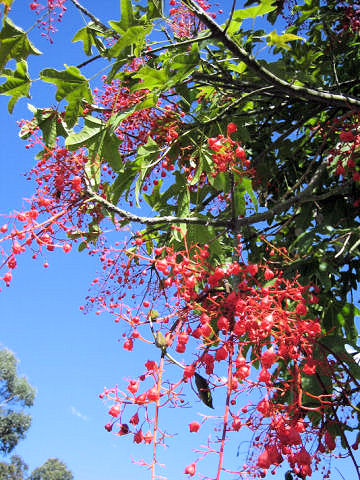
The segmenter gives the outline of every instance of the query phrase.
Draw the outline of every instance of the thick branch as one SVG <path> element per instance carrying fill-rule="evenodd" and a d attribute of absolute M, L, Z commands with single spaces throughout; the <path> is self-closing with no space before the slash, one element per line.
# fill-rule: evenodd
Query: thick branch
<path fill-rule="evenodd" d="M 242 226 L 256 224 L 271 219 L 277 214 L 283 213 L 293 206 L 299 205 L 310 202 L 319 202 L 336 195 L 342 195 L 350 192 L 350 188 L 351 182 L 348 182 L 333 189 L 323 194 L 317 195 L 312 195 L 309 189 L 309 186 L 302 192 L 287 200 L 274 205 L 272 208 L 260 213 L 255 214 L 248 217 L 237 219 L 236 223 L 237 229 Z"/>
<path fill-rule="evenodd" d="M 198 17 L 201 22 L 205 24 L 213 35 L 240 60 L 244 62 L 257 76 L 268 84 L 277 87 L 277 89 L 292 97 L 304 99 L 331 106 L 335 106 L 345 108 L 360 107 L 360 100 L 355 98 L 332 94 L 331 93 L 291 84 L 280 78 L 264 67 L 260 65 L 256 59 L 229 37 L 225 31 L 200 7 L 196 4 L 194 0 L 182 0 L 185 5 Z"/>
<path fill-rule="evenodd" d="M 124 219 L 147 225 L 174 224 L 194 224 L 207 226 L 224 227 L 231 227 L 231 221 L 227 220 L 214 220 L 196 217 L 177 217 L 173 216 L 151 217 L 145 217 L 137 215 L 119 208 L 110 202 L 91 190 L 92 189 L 87 186 L 86 193 L 90 201 L 94 201 L 102 205 L 110 212 L 118 215 Z"/>
<path fill-rule="evenodd" d="M 293 206 L 299 205 L 310 202 L 318 202 L 336 195 L 348 193 L 352 182 L 345 183 L 329 191 L 319 195 L 312 195 L 313 189 L 317 186 L 326 167 L 323 165 L 316 172 L 306 188 L 300 193 L 294 196 L 289 199 L 274 205 L 272 208 L 260 213 L 257 213 L 245 218 L 238 218 L 235 222 L 232 220 L 215 220 L 196 217 L 179 217 L 171 216 L 145 217 L 134 214 L 125 210 L 121 209 L 96 193 L 87 185 L 86 194 L 88 201 L 94 201 L 105 207 L 108 211 L 115 214 L 124 219 L 138 223 L 148 225 L 159 225 L 163 224 L 167 225 L 176 224 L 192 224 L 227 228 L 237 232 L 241 226 L 256 224 L 273 218 L 276 214 L 283 213 Z"/>

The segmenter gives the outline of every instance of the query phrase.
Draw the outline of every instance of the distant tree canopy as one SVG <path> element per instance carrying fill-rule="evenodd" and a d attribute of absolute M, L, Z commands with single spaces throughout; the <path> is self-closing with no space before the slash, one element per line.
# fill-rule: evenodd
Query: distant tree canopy
<path fill-rule="evenodd" d="M 27 480 L 73 480 L 74 478 L 73 474 L 67 468 L 65 463 L 56 458 L 49 458 L 42 466 L 34 470 Z"/>
<path fill-rule="evenodd" d="M 28 472 L 28 467 L 21 457 L 17 455 L 12 455 L 10 463 L 0 462 L 0 476 L 1 480 L 24 480 L 27 470 Z"/>
<path fill-rule="evenodd" d="M 67 468 L 65 463 L 56 458 L 49 458 L 44 464 L 33 471 L 30 476 L 27 476 L 28 466 L 19 455 L 12 455 L 10 463 L 0 462 L 0 479 L 3 480 L 73 480 L 74 478 L 73 474 Z"/>
<path fill-rule="evenodd" d="M 22 408 L 33 406 L 35 395 L 35 390 L 28 382 L 25 377 L 18 377 L 17 368 L 18 361 L 13 352 L 4 347 L 0 352 L 0 452 L 5 455 L 11 452 L 16 446 L 19 440 L 23 439 L 31 424 L 31 416 L 23 412 Z M 5 462 L 0 462 L 0 480 L 73 480 L 73 475 L 67 468 L 66 464 L 56 458 L 49 458 L 44 464 L 33 471 L 30 476 L 27 476 L 28 466 L 21 457 L 17 455 L 13 455 L 9 463 Z"/>
<path fill-rule="evenodd" d="M 5 348 L 0 351 L 0 452 L 7 454 L 13 450 L 19 441 L 24 438 L 26 433 L 30 426 L 32 417 L 24 412 L 24 408 L 33 406 L 35 394 L 35 390 L 28 382 L 25 377 L 19 377 L 17 373 L 17 360 L 14 354 L 9 350 Z"/>

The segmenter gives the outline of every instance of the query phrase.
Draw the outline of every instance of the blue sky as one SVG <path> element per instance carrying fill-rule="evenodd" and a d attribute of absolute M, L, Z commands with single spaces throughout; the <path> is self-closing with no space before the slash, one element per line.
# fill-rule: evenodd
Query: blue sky
<path fill-rule="evenodd" d="M 23 254 L 11 285 L 0 293 L 1 330 L 0 343 L 15 352 L 20 361 L 19 369 L 37 389 L 35 404 L 31 411 L 33 422 L 25 440 L 20 443 L 16 451 L 29 465 L 31 470 L 40 465 L 49 457 L 57 457 L 65 462 L 74 474 L 76 480 L 130 480 L 151 478 L 149 474 L 131 462 L 131 455 L 136 459 L 149 456 L 152 448 L 135 446 L 127 436 L 119 438 L 105 431 L 103 427 L 108 420 L 107 411 L 110 406 L 105 406 L 98 396 L 105 387 L 120 385 L 123 379 L 137 375 L 143 371 L 143 364 L 148 358 L 156 359 L 152 348 L 138 345 L 133 353 L 126 352 L 118 341 L 121 335 L 120 327 L 107 315 L 96 316 L 94 311 L 84 316 L 79 308 L 88 292 L 89 285 L 99 266 L 96 260 L 85 253 L 79 254 L 75 250 L 67 254 L 60 252 L 48 253 L 49 268 L 44 269 L 41 261 L 35 261 Z M 22 176 L 33 164 L 33 151 L 25 150 L 25 143 L 18 138 L 17 120 L 31 117 L 24 99 L 18 103 L 12 116 L 7 115 L 7 97 L 0 97 L 0 111 L 2 128 L 0 128 L 2 172 L 0 176 L 0 210 L 2 214 L 22 208 L 22 198 L 31 196 L 33 185 Z M 196 400 L 193 408 L 166 412 L 164 418 L 168 430 L 176 435 L 167 442 L 169 446 L 159 457 L 168 466 L 164 474 L 170 479 L 183 477 L 183 468 L 197 457 L 191 450 L 207 440 L 207 433 L 180 435 L 187 431 L 190 421 L 199 419 L 198 413 L 209 414 L 205 406 Z M 32 76 L 46 66 L 62 69 L 65 63 L 76 65 L 85 59 L 79 42 L 70 49 L 68 41 L 84 23 L 78 12 L 69 4 L 69 9 L 55 34 L 53 46 L 42 39 L 36 29 L 30 33 L 34 43 L 45 54 L 30 59 Z M 102 20 L 119 18 L 119 2 L 114 0 L 83 0 L 85 5 Z M 229 444 L 226 457 L 234 469 L 245 461 L 249 435 L 239 434 L 236 440 Z M 33 16 L 28 7 L 28 1 L 15 0 L 11 18 L 26 29 L 31 26 Z M 31 103 L 44 107 L 54 103 L 53 86 L 33 85 Z M 207 460 L 202 473 L 211 473 L 213 462 Z M 83 72 L 89 76 L 95 71 L 95 64 Z M 334 470 L 332 479 L 341 479 L 340 475 Z M 270 478 L 283 478 L 284 471 Z M 340 468 L 346 478 L 347 465 Z M 189 398 L 196 399 L 189 387 Z M 220 5 L 225 10 L 230 2 Z M 236 456 L 241 442 L 240 457 Z M 7 222 L 0 217 L 0 224 Z"/>

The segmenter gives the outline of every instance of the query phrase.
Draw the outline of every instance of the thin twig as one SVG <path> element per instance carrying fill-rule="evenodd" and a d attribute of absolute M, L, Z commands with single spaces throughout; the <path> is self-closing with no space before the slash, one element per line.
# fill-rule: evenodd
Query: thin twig
<path fill-rule="evenodd" d="M 80 69 L 81 68 L 96 60 L 103 57 L 101 56 L 103 55 L 98 54 L 100 55 L 97 55 L 91 58 L 76 66 L 76 68 Z"/>
<path fill-rule="evenodd" d="M 201 36 L 194 38 L 193 38 L 180 42 L 170 44 L 158 47 L 154 49 L 147 51 L 146 52 L 147 55 L 152 55 L 156 53 L 165 49 L 169 49 L 176 48 L 180 46 L 186 45 L 190 44 L 191 45 L 194 43 L 199 42 L 212 38 L 211 34 L 201 37 Z"/>
<path fill-rule="evenodd" d="M 77 9 L 78 9 L 88 17 L 97 25 L 103 29 L 104 31 L 108 30 L 108 29 L 105 24 L 104 24 L 88 10 L 82 5 L 80 4 L 78 0 L 70 0 Z"/>
<path fill-rule="evenodd" d="M 225 34 L 232 20 L 232 18 L 233 16 L 236 3 L 236 0 L 233 0 L 231 11 L 230 15 L 227 21 L 224 29 L 224 32 Z"/>
<path fill-rule="evenodd" d="M 350 239 L 352 234 L 352 232 L 349 232 L 344 243 L 342 247 L 339 251 L 335 256 L 334 258 L 336 258 L 340 256 L 344 251 L 346 247 L 346 246 Z"/>

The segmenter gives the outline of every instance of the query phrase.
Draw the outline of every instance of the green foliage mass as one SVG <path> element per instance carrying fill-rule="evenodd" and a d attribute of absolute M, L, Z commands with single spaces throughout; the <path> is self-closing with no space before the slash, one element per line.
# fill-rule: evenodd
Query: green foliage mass
<path fill-rule="evenodd" d="M 35 469 L 28 478 L 28 480 L 73 480 L 74 478 L 73 474 L 68 470 L 65 463 L 56 458 L 49 458 L 42 466 Z"/>
<path fill-rule="evenodd" d="M 13 455 L 11 458 L 10 463 L 0 462 L 0 478 L 3 480 L 25 480 L 28 467 L 21 457 L 17 455 Z"/>
<path fill-rule="evenodd" d="M 15 447 L 20 439 L 23 439 L 31 423 L 31 419 L 30 415 L 26 414 L 24 409 L 33 405 L 35 395 L 35 391 L 28 382 L 25 377 L 19 377 L 17 373 L 17 360 L 13 353 L 5 348 L 0 351 L 0 447 L 0 451 L 6 454 L 12 451 Z"/>
<path fill-rule="evenodd" d="M 31 424 L 31 416 L 24 413 L 24 408 L 33 406 L 35 395 L 35 390 L 28 382 L 25 377 L 18 377 L 17 368 L 18 361 L 15 356 L 10 350 L 3 348 L 0 352 L 0 450 L 2 454 L 8 454 L 13 450 L 21 439 L 25 438 L 26 433 Z M 19 455 L 13 455 L 9 462 L 0 462 L 0 476 L 1 480 L 73 480 L 74 477 L 63 462 L 56 458 L 49 458 L 44 464 L 33 471 L 30 476 L 27 476 L 28 466 Z"/>
<path fill-rule="evenodd" d="M 0 462 L 0 478 L 3 480 L 73 480 L 74 478 L 73 474 L 68 469 L 65 463 L 56 458 L 50 458 L 41 466 L 37 468 L 29 475 L 27 475 L 28 467 L 21 457 L 17 455 L 13 455 L 11 458 L 9 463 L 4 462 Z"/>

